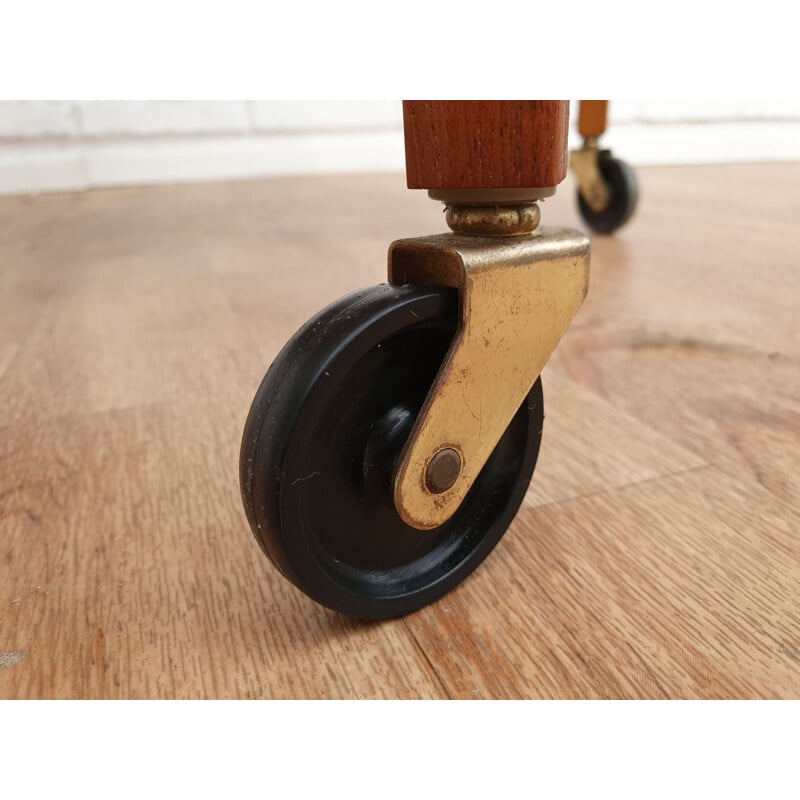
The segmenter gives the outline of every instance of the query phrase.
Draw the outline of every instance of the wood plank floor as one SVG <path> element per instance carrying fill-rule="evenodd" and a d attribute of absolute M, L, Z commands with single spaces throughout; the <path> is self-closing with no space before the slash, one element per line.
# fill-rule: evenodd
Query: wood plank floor
<path fill-rule="evenodd" d="M 636 219 L 614 238 L 594 237 L 590 297 L 543 375 L 547 417 L 540 461 L 522 510 L 497 549 L 473 576 L 443 600 L 406 619 L 367 625 L 319 608 L 282 578 L 260 553 L 245 522 L 238 494 L 238 449 L 244 417 L 266 366 L 299 324 L 340 294 L 384 280 L 386 247 L 393 238 L 443 231 L 442 211 L 421 192 L 407 192 L 401 175 L 305 178 L 0 199 L 0 697 L 345 697 L 458 698 L 617 697 L 800 697 L 800 163 L 641 169 L 642 202 Z M 580 226 L 569 181 L 543 208 L 544 223 Z"/>

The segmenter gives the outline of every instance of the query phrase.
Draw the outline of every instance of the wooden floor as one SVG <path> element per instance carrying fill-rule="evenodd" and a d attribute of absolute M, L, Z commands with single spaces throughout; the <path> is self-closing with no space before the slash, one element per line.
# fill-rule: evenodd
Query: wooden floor
<path fill-rule="evenodd" d="M 547 418 L 540 460 L 526 503 L 498 548 L 472 577 L 437 604 L 403 620 L 364 624 L 321 609 L 285 581 L 263 557 L 248 529 L 239 500 L 237 462 L 241 429 L 255 389 L 274 354 L 298 326 L 337 295 L 383 280 L 389 240 L 443 230 L 442 210 L 420 192 L 407 192 L 401 176 L 326 177 L 110 191 L 32 198 L 0 198 L 0 697 L 313 697 L 494 698 L 579 697 L 800 697 L 800 164 L 641 169 L 642 202 L 636 219 L 614 238 L 594 237 L 590 297 L 543 375 Z M 544 223 L 580 226 L 569 182 L 543 208 Z"/>

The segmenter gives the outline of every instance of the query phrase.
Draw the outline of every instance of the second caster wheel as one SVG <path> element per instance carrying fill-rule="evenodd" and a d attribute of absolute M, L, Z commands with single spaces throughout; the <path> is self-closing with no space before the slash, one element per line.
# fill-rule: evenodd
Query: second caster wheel
<path fill-rule="evenodd" d="M 578 204 L 581 215 L 589 227 L 597 233 L 606 234 L 612 233 L 624 225 L 632 216 L 636 208 L 638 200 L 638 184 L 634 170 L 625 162 L 612 156 L 609 150 L 601 150 L 598 154 L 598 167 L 608 192 L 608 204 L 602 211 L 594 211 L 578 191 Z"/>
<path fill-rule="evenodd" d="M 536 463 L 542 434 L 543 408 L 541 381 L 537 380 L 455 515 L 437 528 L 423 532 L 404 523 L 394 508 L 392 489 L 394 467 L 451 342 L 458 323 L 458 295 L 453 289 L 385 284 L 350 294 L 320 312 L 295 334 L 273 362 L 255 396 L 244 430 L 240 462 L 240 481 L 245 510 L 255 538 L 283 575 L 317 602 L 345 614 L 365 618 L 393 617 L 410 613 L 439 598 L 468 576 L 496 546 L 522 503 Z"/>

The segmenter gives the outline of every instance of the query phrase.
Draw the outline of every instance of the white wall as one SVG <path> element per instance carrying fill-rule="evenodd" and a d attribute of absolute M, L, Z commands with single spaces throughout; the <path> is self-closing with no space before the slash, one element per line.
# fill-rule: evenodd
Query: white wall
<path fill-rule="evenodd" d="M 35 102 L 0 102 L 0 194 L 84 189 L 96 187 L 301 173 L 396 170 L 404 168 L 400 101 L 196 102 Z M 612 101 L 608 145 L 632 163 L 688 163 L 746 160 L 790 160 L 800 158 L 800 101 Z"/>

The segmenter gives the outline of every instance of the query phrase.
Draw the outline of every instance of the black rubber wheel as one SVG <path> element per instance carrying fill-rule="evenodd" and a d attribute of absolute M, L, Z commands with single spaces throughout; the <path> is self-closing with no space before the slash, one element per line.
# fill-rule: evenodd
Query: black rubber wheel
<path fill-rule="evenodd" d="M 393 467 L 457 328 L 457 292 L 445 288 L 380 285 L 350 294 L 320 312 L 293 336 L 276 358 L 257 391 L 245 426 L 240 457 L 240 484 L 246 515 L 258 542 L 283 575 L 317 602 L 348 615 L 367 619 L 405 615 L 441 597 L 473 571 L 497 544 L 522 503 L 538 457 L 543 421 L 542 385 L 538 379 L 456 514 L 443 525 L 429 532 L 406 526 L 394 508 L 391 490 Z"/>
<path fill-rule="evenodd" d="M 591 209 L 578 191 L 578 203 L 581 215 L 589 227 L 595 232 L 603 234 L 613 233 L 627 222 L 635 211 L 638 200 L 638 184 L 634 170 L 625 162 L 613 157 L 607 149 L 598 154 L 598 167 L 609 192 L 609 202 L 606 208 L 598 212 Z"/>

